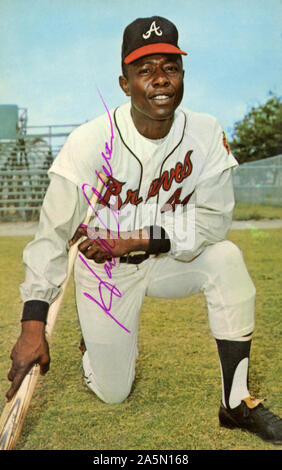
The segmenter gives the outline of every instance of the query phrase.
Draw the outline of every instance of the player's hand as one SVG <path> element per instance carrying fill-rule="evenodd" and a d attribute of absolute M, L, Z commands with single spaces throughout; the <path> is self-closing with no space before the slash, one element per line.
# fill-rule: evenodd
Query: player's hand
<path fill-rule="evenodd" d="M 132 251 L 138 251 L 140 250 L 145 251 L 149 243 L 149 237 L 146 231 L 142 230 L 127 232 L 115 232 L 108 230 L 93 228 L 88 228 L 82 225 L 80 225 L 70 242 L 70 245 L 72 245 L 83 236 L 87 237 L 78 245 L 78 249 L 84 254 L 86 258 L 91 259 L 98 263 L 104 263 L 114 257 L 120 257 Z"/>
<path fill-rule="evenodd" d="M 12 365 L 7 377 L 12 383 L 10 388 L 6 394 L 7 401 L 10 401 L 20 386 L 24 378 L 34 364 L 38 363 L 40 366 L 40 374 L 44 375 L 49 369 L 50 360 L 48 343 L 45 337 L 45 326 L 43 322 L 35 321 L 26 321 L 22 323 L 22 330 L 21 334 L 13 348 L 11 353 Z"/>

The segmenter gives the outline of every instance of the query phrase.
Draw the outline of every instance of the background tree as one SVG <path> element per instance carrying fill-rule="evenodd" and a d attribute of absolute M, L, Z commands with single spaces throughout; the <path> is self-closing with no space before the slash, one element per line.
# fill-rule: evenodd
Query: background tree
<path fill-rule="evenodd" d="M 269 98 L 265 104 L 254 107 L 247 114 L 242 121 L 235 123 L 230 146 L 234 155 L 240 163 L 272 157 L 282 153 L 282 103 L 281 98 L 270 92 Z"/>

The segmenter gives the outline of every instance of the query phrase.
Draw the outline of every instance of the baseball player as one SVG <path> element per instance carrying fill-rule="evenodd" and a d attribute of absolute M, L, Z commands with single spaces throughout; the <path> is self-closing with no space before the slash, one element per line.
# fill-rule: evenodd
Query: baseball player
<path fill-rule="evenodd" d="M 178 32 L 174 24 L 164 18 L 155 16 L 150 18 L 138 18 L 125 28 L 122 47 L 122 75 L 119 79 L 120 86 L 129 99 L 127 103 L 111 111 L 104 102 L 105 114 L 80 126 L 71 133 L 50 169 L 50 184 L 43 205 L 37 235 L 24 251 L 25 280 L 20 288 L 23 301 L 22 332 L 11 354 L 12 366 L 8 376 L 12 383 L 6 398 L 12 397 L 30 366 L 38 361 L 42 375 L 48 371 L 50 357 L 44 331 L 49 306 L 57 296 L 66 274 L 68 246 L 83 235 L 74 269 L 77 308 L 85 346 L 83 365 L 85 380 L 89 388 L 105 403 L 119 403 L 126 399 L 131 390 L 135 375 L 139 314 L 145 296 L 169 298 L 185 297 L 203 291 L 207 302 L 209 325 L 218 347 L 222 379 L 222 400 L 219 410 L 219 423 L 225 427 L 245 429 L 272 443 L 282 444 L 282 420 L 263 406 L 261 400 L 251 397 L 248 387 L 248 372 L 250 349 L 254 323 L 255 288 L 246 268 L 241 251 L 225 237 L 231 225 L 234 198 L 231 173 L 237 163 L 230 151 L 223 129 L 213 116 L 179 107 L 183 96 L 183 71 L 182 57 L 187 54 L 178 47 Z M 102 174 L 106 177 L 97 208 L 93 207 L 93 217 L 88 227 L 80 225 L 91 203 L 90 199 Z"/>

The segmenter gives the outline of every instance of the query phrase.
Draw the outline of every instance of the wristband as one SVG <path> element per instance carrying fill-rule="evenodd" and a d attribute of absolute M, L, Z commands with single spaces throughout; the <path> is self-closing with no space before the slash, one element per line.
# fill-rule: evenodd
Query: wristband
<path fill-rule="evenodd" d="M 149 243 L 149 247 L 147 251 L 148 254 L 154 254 L 165 253 L 169 251 L 171 246 L 170 241 L 167 234 L 163 228 L 163 227 L 158 226 L 156 225 L 152 225 L 154 226 L 144 227 L 148 232 L 150 238 Z"/>
<path fill-rule="evenodd" d="M 26 321 L 33 320 L 40 321 L 46 324 L 48 311 L 49 307 L 49 303 L 44 301 L 38 300 L 29 300 L 24 303 L 24 304 L 21 322 Z"/>

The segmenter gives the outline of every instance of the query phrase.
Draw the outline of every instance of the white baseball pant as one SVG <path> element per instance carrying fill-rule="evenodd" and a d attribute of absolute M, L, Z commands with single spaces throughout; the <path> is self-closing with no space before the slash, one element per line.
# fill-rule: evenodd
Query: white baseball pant
<path fill-rule="evenodd" d="M 226 240 L 204 248 L 203 252 L 190 262 L 177 261 L 168 255 L 152 257 L 138 265 L 120 263 L 106 272 L 104 266 L 88 260 L 81 255 L 76 259 L 75 270 L 76 299 L 79 319 L 87 351 L 83 357 L 83 364 L 85 379 L 88 386 L 103 401 L 109 403 L 121 403 L 130 393 L 135 376 L 135 365 L 138 352 L 137 342 L 139 314 L 145 296 L 168 298 L 177 298 L 184 297 L 203 291 L 207 302 L 209 323 L 213 336 L 218 339 L 234 339 L 252 332 L 254 328 L 254 313 L 255 287 L 249 275 L 240 249 L 231 242 Z M 102 308 L 103 304 L 107 306 L 108 314 Z M 106 287 L 100 280 L 109 283 Z M 86 261 L 88 268 L 82 260 Z"/>

